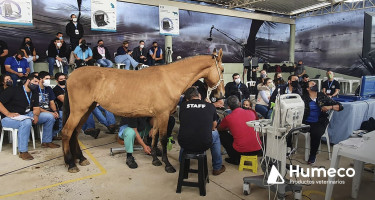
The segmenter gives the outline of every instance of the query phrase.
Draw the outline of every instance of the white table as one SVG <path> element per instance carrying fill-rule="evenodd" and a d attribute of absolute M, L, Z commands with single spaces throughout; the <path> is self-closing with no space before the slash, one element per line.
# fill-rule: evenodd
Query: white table
<path fill-rule="evenodd" d="M 317 81 L 318 86 L 318 90 L 320 93 L 321 89 L 321 85 L 322 79 L 318 78 L 319 79 L 311 79 L 309 80 L 316 81 Z"/>
<path fill-rule="evenodd" d="M 355 175 L 352 182 L 352 198 L 357 198 L 361 180 L 362 172 L 364 167 L 364 163 L 370 163 L 375 164 L 375 158 L 374 154 L 375 150 L 375 131 L 370 132 L 364 135 L 365 137 L 369 137 L 369 139 L 364 141 L 364 142 L 360 147 L 356 149 L 348 147 L 338 144 L 333 146 L 333 153 L 330 167 L 337 170 L 338 166 L 341 156 L 343 156 L 354 159 L 354 165 Z M 332 195 L 333 188 L 334 184 L 327 184 L 325 200 L 330 200 Z M 329 177 L 327 181 L 334 181 L 336 177 Z"/>

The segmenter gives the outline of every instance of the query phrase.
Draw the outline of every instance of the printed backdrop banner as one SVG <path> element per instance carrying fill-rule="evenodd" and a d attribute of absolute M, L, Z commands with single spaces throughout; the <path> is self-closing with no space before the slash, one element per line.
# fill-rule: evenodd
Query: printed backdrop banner
<path fill-rule="evenodd" d="M 0 23 L 8 24 L 25 25 L 31 26 L 33 24 L 32 17 L 32 4 L 31 0 L 5 0 L 1 2 L 0 3 Z"/>
<path fill-rule="evenodd" d="M 159 5 L 159 20 L 160 34 L 163 35 L 179 35 L 179 9 L 176 7 L 171 6 Z"/>
<path fill-rule="evenodd" d="M 91 29 L 97 31 L 105 31 L 116 32 L 116 11 L 117 7 L 116 0 L 104 0 L 106 1 L 98 0 L 91 0 Z"/>

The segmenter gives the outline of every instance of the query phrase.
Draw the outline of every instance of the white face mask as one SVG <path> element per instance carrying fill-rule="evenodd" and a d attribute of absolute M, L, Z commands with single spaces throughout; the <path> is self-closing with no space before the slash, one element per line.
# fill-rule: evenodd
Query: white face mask
<path fill-rule="evenodd" d="M 239 84 L 240 82 L 240 78 L 236 78 L 238 79 L 235 79 L 236 84 Z"/>
<path fill-rule="evenodd" d="M 55 45 L 57 45 L 57 47 L 61 47 L 62 43 L 59 42 Z"/>
<path fill-rule="evenodd" d="M 140 48 L 144 48 L 144 45 L 140 45 Z"/>
<path fill-rule="evenodd" d="M 46 87 L 50 86 L 50 80 L 44 80 L 43 83 L 44 86 Z"/>
<path fill-rule="evenodd" d="M 73 23 L 74 22 L 77 22 L 77 18 L 72 18 Z"/>

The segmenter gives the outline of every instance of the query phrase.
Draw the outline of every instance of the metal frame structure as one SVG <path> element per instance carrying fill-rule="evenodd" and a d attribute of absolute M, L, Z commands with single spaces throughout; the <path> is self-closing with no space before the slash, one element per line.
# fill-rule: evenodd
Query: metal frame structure
<path fill-rule="evenodd" d="M 314 10 L 311 11 L 307 11 L 296 15 L 295 14 L 296 18 L 300 18 L 324 15 L 351 11 L 365 9 L 370 8 L 374 8 L 375 6 L 375 0 L 361 0 L 363 1 L 352 2 L 348 2 L 342 1 L 332 5 Z"/>

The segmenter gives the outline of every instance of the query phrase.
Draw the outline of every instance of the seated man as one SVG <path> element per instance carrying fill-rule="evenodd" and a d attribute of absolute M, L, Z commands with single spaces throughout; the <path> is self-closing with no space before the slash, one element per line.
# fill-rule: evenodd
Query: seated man
<path fill-rule="evenodd" d="M 148 67 L 148 66 L 141 63 L 139 63 L 136 61 L 131 57 L 132 51 L 131 51 L 128 49 L 129 43 L 128 41 L 124 41 L 122 46 L 117 49 L 117 54 L 115 58 L 115 62 L 118 63 L 122 63 L 126 65 L 124 69 L 128 70 L 130 69 L 130 65 L 135 69 Z"/>
<path fill-rule="evenodd" d="M 164 64 L 163 57 L 163 52 L 162 48 L 158 47 L 158 43 L 153 41 L 152 46 L 149 51 L 149 56 L 150 54 L 151 60 L 150 58 L 151 64 L 149 65 L 155 65 Z"/>
<path fill-rule="evenodd" d="M 28 141 L 30 136 L 30 132 L 32 127 L 32 123 L 36 124 L 38 121 L 39 112 L 40 112 L 38 100 L 38 84 L 39 80 L 34 76 L 30 75 L 27 79 L 23 86 L 15 87 L 11 87 L 6 90 L 0 94 L 0 110 L 2 119 L 1 122 L 3 127 L 6 127 L 18 129 L 18 151 L 20 152 L 19 157 L 24 160 L 32 160 L 33 156 L 28 153 Z M 30 118 L 19 121 L 12 118 L 20 115 L 26 115 L 32 118 Z"/>
<path fill-rule="evenodd" d="M 57 109 L 59 113 L 58 123 L 58 127 L 54 128 L 56 127 L 54 125 L 53 135 L 53 139 L 56 140 L 61 140 L 61 136 L 57 136 L 57 134 L 61 131 L 62 127 L 62 121 L 63 111 L 62 107 L 64 102 L 65 88 L 66 82 L 66 78 L 65 74 L 61 73 L 56 73 L 55 76 L 55 80 L 57 81 L 57 85 L 53 88 L 53 92 L 54 92 L 56 98 L 55 101 L 57 105 Z"/>
<path fill-rule="evenodd" d="M 147 62 L 147 51 L 145 47 L 145 43 L 142 39 L 139 43 L 139 46 L 134 48 L 133 51 L 132 55 L 134 59 L 135 60 L 140 63 L 146 64 Z"/>
<path fill-rule="evenodd" d="M 34 72 L 34 63 L 39 57 L 36 53 L 36 51 L 35 46 L 34 46 L 30 37 L 24 37 L 24 39 L 22 43 L 20 48 L 24 53 L 24 57 L 27 61 L 29 65 L 30 71 L 31 73 Z"/>
<path fill-rule="evenodd" d="M 334 73 L 331 71 L 327 71 L 326 75 L 327 75 L 328 80 L 324 81 L 322 84 L 322 92 L 329 97 L 334 97 L 338 95 L 340 91 L 340 85 L 338 81 L 336 80 L 334 80 Z"/>
<path fill-rule="evenodd" d="M 212 157 L 213 161 L 212 161 L 214 169 L 213 170 L 213 175 L 218 175 L 225 171 L 225 166 L 222 165 L 221 154 L 221 148 L 220 141 L 216 129 L 217 121 L 216 123 L 217 117 L 216 110 L 214 105 L 205 101 L 201 100 L 201 96 L 198 91 L 196 87 L 191 87 L 185 91 L 185 96 L 187 101 L 183 102 L 180 107 L 180 127 L 178 137 L 178 142 L 181 146 L 180 155 L 180 161 L 182 158 L 183 152 L 203 152 L 211 148 Z"/>
<path fill-rule="evenodd" d="M 101 107 L 98 103 L 96 107 L 93 111 L 89 116 L 82 128 L 84 132 L 86 135 L 90 135 L 96 139 L 97 139 L 98 136 L 100 132 L 100 129 L 95 129 L 95 122 L 93 116 L 95 115 L 99 122 L 107 127 L 109 134 L 114 134 L 114 133 L 116 129 L 116 125 L 115 116 L 110 112 Z M 104 112 L 104 116 L 102 112 Z"/>
<path fill-rule="evenodd" d="M 307 74 L 303 74 L 301 77 L 301 81 L 299 83 L 301 87 L 305 87 L 303 86 L 308 83 L 310 80 L 309 75 Z"/>
<path fill-rule="evenodd" d="M 111 57 L 109 51 L 104 45 L 104 41 L 103 40 L 99 40 L 97 46 L 93 48 L 93 57 L 96 61 L 99 64 L 104 67 L 113 67 L 113 64 L 111 60 L 110 61 Z"/>
<path fill-rule="evenodd" d="M 124 140 L 125 149 L 127 153 L 127 157 L 126 162 L 129 168 L 134 169 L 138 167 L 138 166 L 132 154 L 134 150 L 133 147 L 135 138 L 137 140 L 138 144 L 140 144 L 143 148 L 144 152 L 148 154 L 151 154 L 151 148 L 147 145 L 144 142 L 142 138 L 149 135 L 150 131 L 152 127 L 151 125 L 150 118 L 143 117 L 135 118 L 127 118 L 123 117 L 121 120 L 120 125 L 120 129 L 118 133 L 120 138 Z"/>
<path fill-rule="evenodd" d="M 47 59 L 49 66 L 49 75 L 52 76 L 53 76 L 54 65 L 58 60 L 59 65 L 61 64 L 63 68 L 63 72 L 64 74 L 68 74 L 68 67 L 67 52 L 66 45 L 63 45 L 63 44 L 59 38 L 56 38 L 50 42 L 48 49 L 48 55 Z"/>
<path fill-rule="evenodd" d="M 225 158 L 225 161 L 232 164 L 238 165 L 240 161 L 241 155 L 257 155 L 261 154 L 261 142 L 259 136 L 252 127 L 247 126 L 245 122 L 256 120 L 256 115 L 254 112 L 240 108 L 240 102 L 236 96 L 233 95 L 227 98 L 227 103 L 230 108 L 233 111 L 223 119 L 218 129 L 220 132 L 220 139 L 223 146 L 226 150 L 230 158 Z M 230 133 L 228 131 L 229 129 Z"/>
<path fill-rule="evenodd" d="M 55 96 L 53 91 L 51 87 L 50 86 L 50 77 L 49 73 L 45 71 L 40 71 L 42 72 L 39 72 L 39 102 L 40 112 L 39 119 L 37 124 L 41 124 L 43 125 L 43 129 L 42 148 L 56 148 L 60 147 L 59 145 L 52 143 L 53 133 L 53 127 L 56 119 L 60 117 L 54 101 L 55 101 Z"/>
<path fill-rule="evenodd" d="M 87 66 L 93 66 L 95 61 L 93 59 L 93 54 L 91 48 L 87 46 L 86 41 L 85 39 L 81 38 L 79 41 L 79 45 L 75 48 L 74 52 L 75 62 L 77 65 L 77 69 L 78 67 Z"/>
<path fill-rule="evenodd" d="M 13 56 L 6 58 L 4 65 L 8 75 L 10 75 L 13 81 L 13 86 L 16 86 L 19 80 L 28 76 L 30 72 L 29 64 L 28 64 L 27 60 L 23 58 L 24 56 L 24 52 L 20 50 L 19 50 L 15 56 Z"/>
<path fill-rule="evenodd" d="M 248 99 L 250 94 L 250 93 L 246 85 L 242 83 L 241 82 L 240 75 L 237 73 L 232 74 L 233 82 L 228 82 L 225 86 L 225 93 L 227 97 L 231 95 L 236 95 L 241 101 L 244 99 Z"/>

